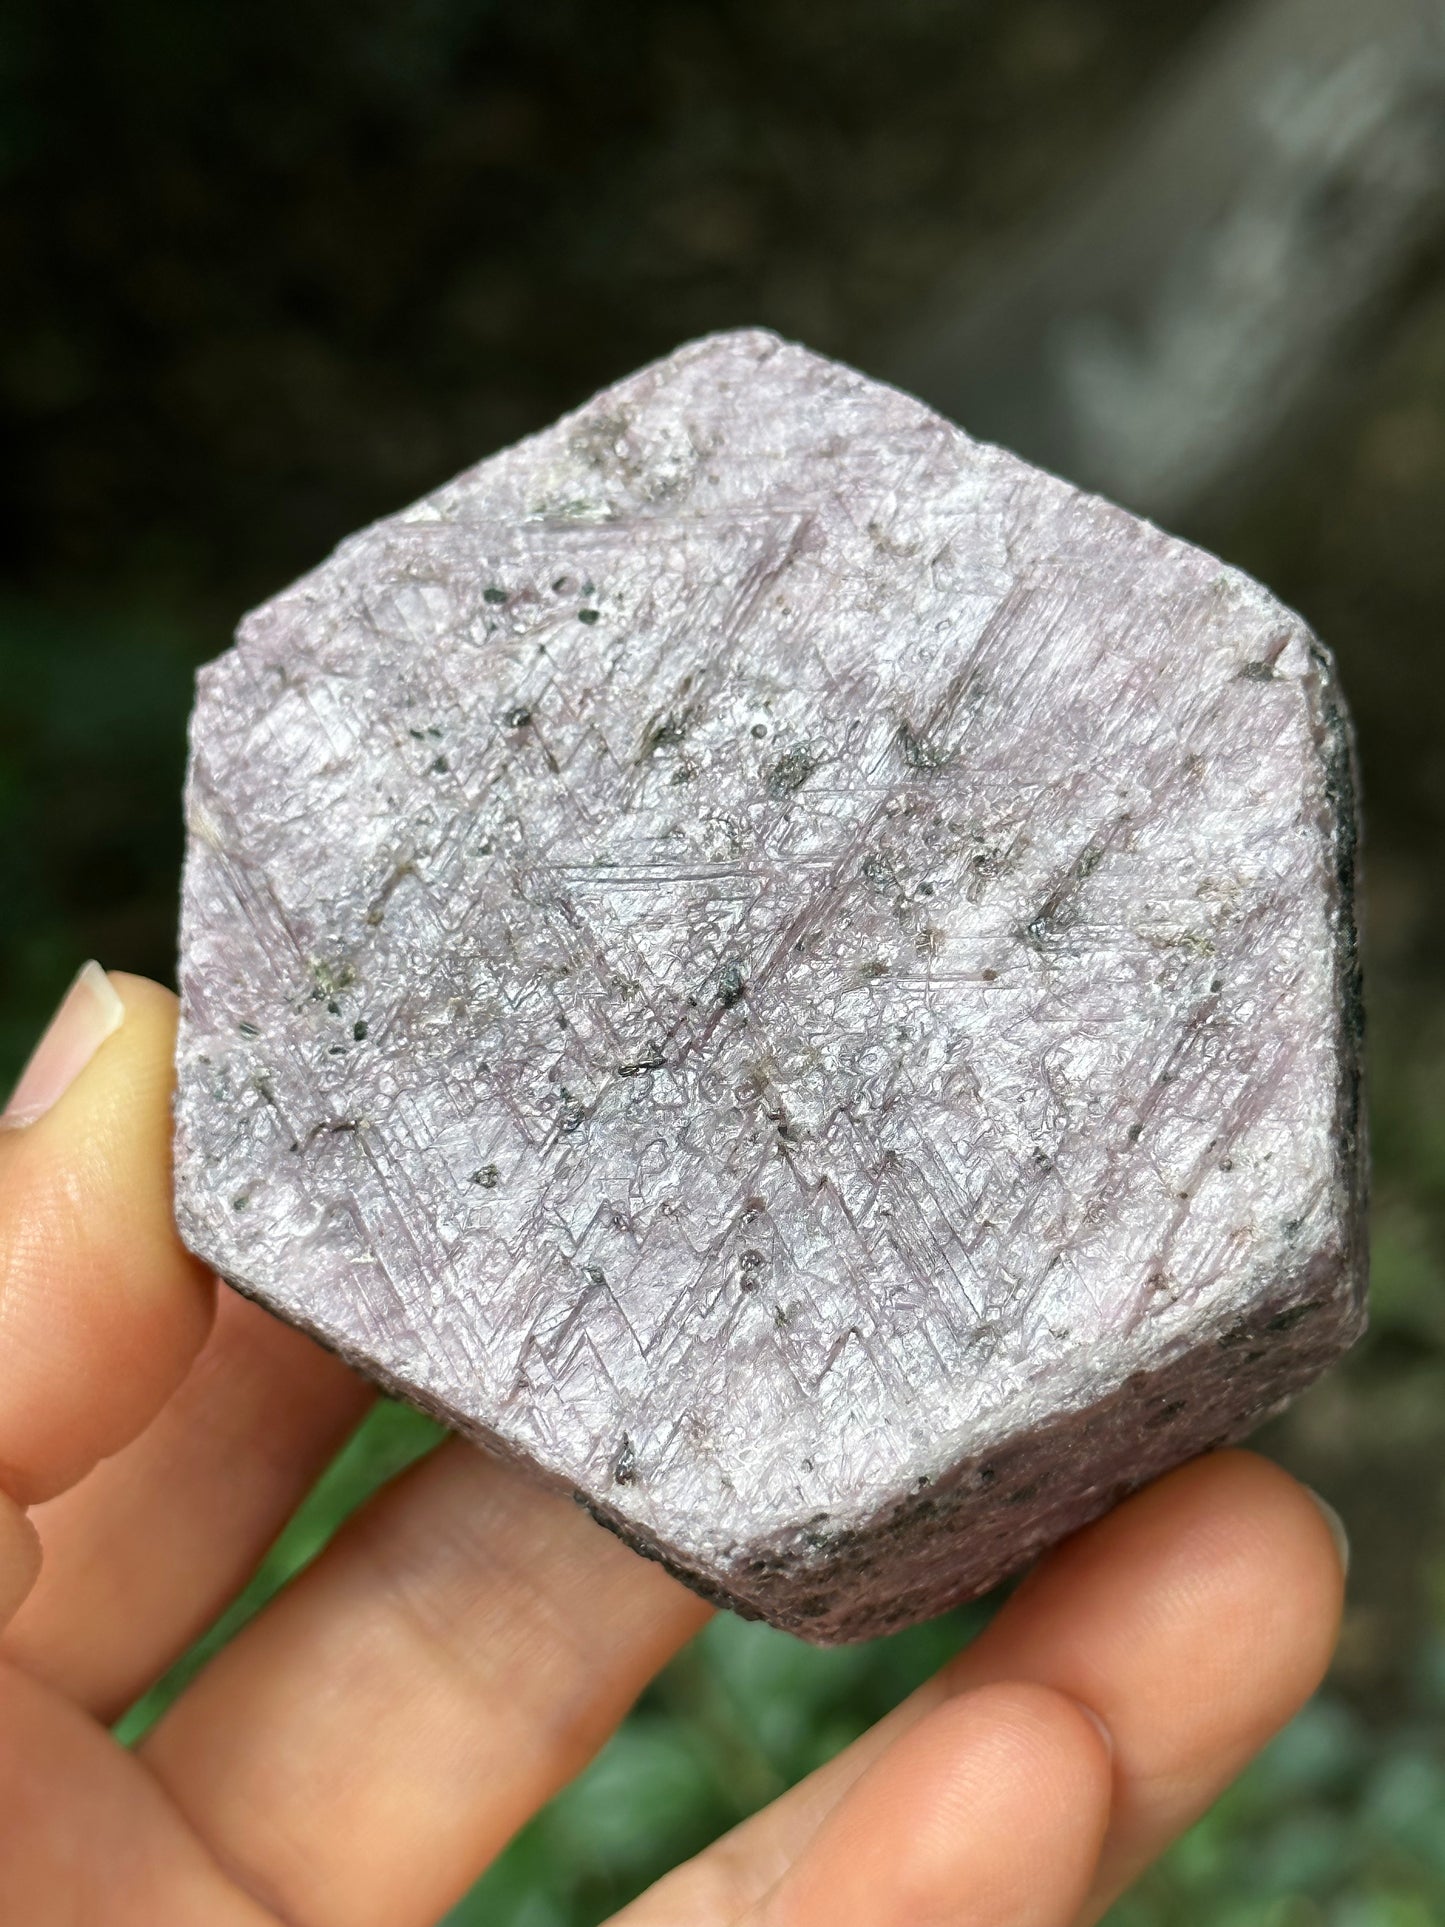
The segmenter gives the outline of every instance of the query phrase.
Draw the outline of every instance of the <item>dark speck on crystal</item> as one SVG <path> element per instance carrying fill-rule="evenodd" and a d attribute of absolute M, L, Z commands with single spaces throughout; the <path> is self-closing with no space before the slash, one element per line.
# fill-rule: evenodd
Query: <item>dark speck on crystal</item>
<path fill-rule="evenodd" d="M 768 774 L 767 787 L 772 795 L 780 797 L 794 794 L 802 788 L 817 767 L 817 759 L 807 745 L 797 745 L 790 749 L 773 765 Z"/>

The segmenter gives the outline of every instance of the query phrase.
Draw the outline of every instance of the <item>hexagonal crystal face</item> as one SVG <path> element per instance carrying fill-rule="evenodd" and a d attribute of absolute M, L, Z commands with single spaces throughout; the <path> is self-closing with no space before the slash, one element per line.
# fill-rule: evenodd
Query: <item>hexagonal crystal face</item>
<path fill-rule="evenodd" d="M 933 1611 L 993 1580 L 1145 1475 L 1247 1425 L 1314 1374 L 1357 1330 L 1361 1290 L 1348 737 L 1327 660 L 1299 621 L 1238 572 L 950 427 L 916 402 L 767 335 L 698 342 L 350 543 L 243 624 L 237 648 L 202 674 L 189 793 L 177 1191 L 185 1236 L 219 1271 L 395 1388 L 576 1489 L 598 1515 L 706 1590 L 818 1637 L 851 1637 Z"/>

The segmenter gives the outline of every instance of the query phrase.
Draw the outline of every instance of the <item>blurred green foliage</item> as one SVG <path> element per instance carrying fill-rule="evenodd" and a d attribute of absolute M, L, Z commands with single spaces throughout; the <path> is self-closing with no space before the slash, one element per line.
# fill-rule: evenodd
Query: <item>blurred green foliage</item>
<path fill-rule="evenodd" d="M 602 15 L 574 0 L 420 0 L 413 6 L 262 0 L 240 10 L 141 0 L 73 27 L 68 8 L 17 0 L 0 23 L 0 400 L 8 436 L 0 483 L 0 1080 L 10 1075 L 82 957 L 170 974 L 185 720 L 194 665 L 223 647 L 236 614 L 345 534 L 688 334 L 758 320 L 869 364 L 869 343 L 961 264 L 973 276 L 1075 173 L 1213 5 L 1142 0 L 696 0 L 620 0 Z M 1114 1916 L 1118 1927 L 1417 1927 L 1445 1918 L 1445 900 L 1438 883 L 1445 824 L 1445 544 L 1445 250 L 1420 271 L 1360 350 L 1357 376 L 1209 539 L 1293 600 L 1337 650 L 1360 727 L 1369 813 L 1367 946 L 1376 1178 L 1374 1331 L 1353 1357 L 1266 1434 L 1266 1444 L 1344 1512 L 1357 1554 L 1341 1655 L 1327 1690 Z M 980 1616 L 964 1614 L 879 1644 L 831 1654 L 722 1618 L 660 1678 L 588 1774 L 533 1823 L 453 1918 L 482 1927 L 584 1927 L 860 1732 L 972 1632 Z M 225 1621 L 123 1725 L 133 1736 L 223 1638 L 322 1546 L 341 1518 L 436 1437 L 416 1415 L 383 1405 L 329 1472 Z"/>

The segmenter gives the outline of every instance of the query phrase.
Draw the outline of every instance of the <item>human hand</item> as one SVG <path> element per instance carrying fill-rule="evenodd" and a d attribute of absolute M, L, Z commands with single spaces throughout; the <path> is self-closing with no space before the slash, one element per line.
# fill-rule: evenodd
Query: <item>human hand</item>
<path fill-rule="evenodd" d="M 0 1919 L 36 1927 L 77 1920 L 132 1927 L 427 1927 L 467 1888 L 524 1820 L 585 1765 L 646 1682 L 708 1617 L 704 1604 L 561 1500 L 462 1442 L 449 1442 L 366 1505 L 306 1572 L 218 1656 L 132 1754 L 105 1730 L 238 1593 L 270 1540 L 372 1396 L 335 1358 L 213 1282 L 175 1239 L 169 1197 L 169 1100 L 175 1000 L 143 979 L 83 977 L 17 1094 L 21 1112 L 0 1135 L 0 1618 L 0 1887 Z M 614 1927 L 1067 1927 L 1090 1920 L 1201 1811 L 1315 1688 L 1334 1644 L 1342 1594 L 1342 1560 L 1327 1518 L 1302 1487 L 1258 1457 L 1230 1451 L 1187 1465 L 1045 1557 L 981 1637 L 870 1734 L 621 1913 Z"/>

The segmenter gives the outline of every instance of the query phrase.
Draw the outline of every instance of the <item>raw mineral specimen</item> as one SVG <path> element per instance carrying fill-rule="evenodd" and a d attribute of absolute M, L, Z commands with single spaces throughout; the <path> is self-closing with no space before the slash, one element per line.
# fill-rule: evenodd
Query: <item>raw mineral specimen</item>
<path fill-rule="evenodd" d="M 1278 1409 L 1359 1333 L 1364 1279 L 1350 735 L 1329 659 L 1299 620 L 1238 571 L 956 429 L 903 395 L 759 331 L 698 341 L 358 537 L 243 623 L 235 649 L 201 673 L 189 785 L 177 1154 L 179 1223 L 191 1247 L 232 1282 L 393 1390 L 542 1473 L 706 1595 L 820 1641 L 900 1627 L 990 1586 L 1142 1481 Z"/>

